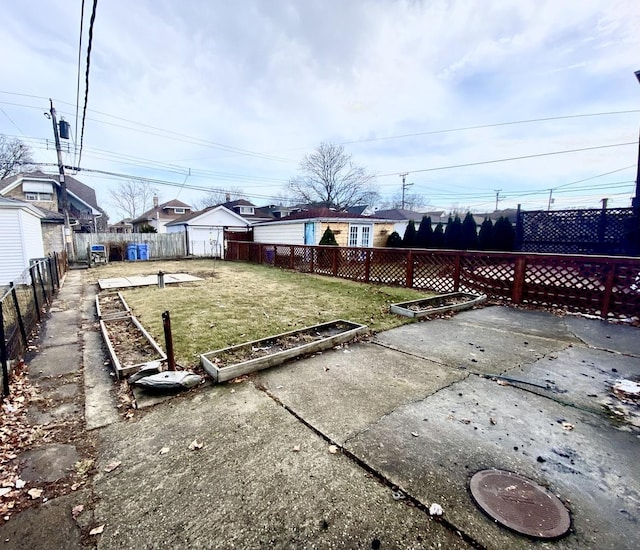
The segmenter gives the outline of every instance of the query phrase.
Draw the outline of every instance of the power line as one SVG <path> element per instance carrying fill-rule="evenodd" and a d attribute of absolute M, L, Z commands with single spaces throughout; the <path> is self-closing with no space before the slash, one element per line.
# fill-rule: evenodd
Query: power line
<path fill-rule="evenodd" d="M 605 145 L 582 148 L 542 153 L 499 159 L 469 163 L 422 169 L 412 170 L 407 173 L 415 173 L 436 171 L 450 169 L 467 167 L 490 164 L 504 162 L 556 155 L 594 150 L 633 145 L 637 145 L 637 141 L 624 143 Z M 377 176 L 379 177 L 398 176 L 398 172 L 383 174 Z"/>
<path fill-rule="evenodd" d="M 80 27 L 78 50 L 77 73 L 76 101 L 75 120 L 74 143 L 74 165 L 76 161 L 77 143 L 75 139 L 78 133 L 78 116 L 79 106 L 80 84 L 81 62 L 83 31 L 84 11 L 85 1 L 82 0 L 81 4 Z"/>
<path fill-rule="evenodd" d="M 85 91 L 83 112 L 82 119 L 80 141 L 80 147 L 78 159 L 78 165 L 81 164 L 83 144 L 84 139 L 85 121 L 87 108 L 89 88 L 90 59 L 93 37 L 93 30 L 95 21 L 97 5 L 98 0 L 93 0 L 93 6 L 89 24 L 88 41 L 85 75 Z"/>
<path fill-rule="evenodd" d="M 19 128 L 15 122 L 7 113 L 4 109 L 0 108 L 0 110 L 11 123 L 24 137 L 24 134 L 20 128 Z"/>

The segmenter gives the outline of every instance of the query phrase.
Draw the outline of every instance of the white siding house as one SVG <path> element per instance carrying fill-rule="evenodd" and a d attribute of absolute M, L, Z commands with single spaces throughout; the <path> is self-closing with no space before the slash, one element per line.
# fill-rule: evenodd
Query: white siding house
<path fill-rule="evenodd" d="M 314 222 L 294 221 L 287 222 L 283 222 L 277 223 L 269 223 L 257 224 L 253 226 L 254 236 L 254 242 L 267 243 L 278 243 L 296 245 L 302 245 L 306 244 L 313 245 L 317 245 L 322 235 L 320 232 L 320 222 Z M 307 240 L 313 242 L 305 242 L 305 225 L 307 229 Z M 313 229 L 309 229 L 308 223 L 313 224 Z"/>
<path fill-rule="evenodd" d="M 188 255 L 214 257 L 222 257 L 224 246 L 224 231 L 247 231 L 251 223 L 241 216 L 223 206 L 219 205 L 185 215 L 167 224 L 166 233 L 184 233 L 187 246 Z"/>
<path fill-rule="evenodd" d="M 42 258 L 44 254 L 43 240 L 40 220 L 45 217 L 44 213 L 32 205 L 24 202 L 0 197 L 0 285 L 5 285 L 13 281 L 17 281 L 22 272 L 29 266 L 29 260 L 33 258 Z"/>

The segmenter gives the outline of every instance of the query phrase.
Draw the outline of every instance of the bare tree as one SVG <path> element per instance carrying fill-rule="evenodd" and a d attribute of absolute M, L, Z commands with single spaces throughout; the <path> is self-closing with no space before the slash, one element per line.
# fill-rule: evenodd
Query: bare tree
<path fill-rule="evenodd" d="M 374 179 L 374 174 L 370 173 L 364 168 L 353 163 L 349 154 L 345 153 L 343 146 L 329 143 L 322 143 L 315 151 L 305 156 L 300 165 L 299 169 L 300 175 L 291 179 L 288 186 L 294 197 L 301 202 L 323 202 L 332 207 L 342 209 L 361 204 L 370 204 L 377 199 L 378 195 L 372 184 Z"/>
<path fill-rule="evenodd" d="M 197 210 L 202 210 L 208 207 L 217 205 L 234 200 L 241 199 L 246 199 L 246 195 L 241 189 L 211 189 L 203 196 L 194 202 L 194 208 Z"/>
<path fill-rule="evenodd" d="M 405 193 L 404 202 L 404 208 L 408 210 L 419 211 L 429 205 L 429 201 L 422 195 L 413 193 Z M 387 209 L 402 208 L 402 193 L 398 191 L 385 200 L 380 203 L 381 208 Z"/>
<path fill-rule="evenodd" d="M 31 151 L 28 145 L 17 139 L 9 139 L 7 136 L 0 134 L 0 181 L 20 172 L 29 171 L 32 167 L 33 160 Z"/>
<path fill-rule="evenodd" d="M 110 202 L 124 217 L 134 219 L 152 207 L 153 203 L 153 198 L 158 196 L 158 190 L 151 183 L 140 180 L 128 180 L 120 183 L 115 189 L 110 190 Z"/>

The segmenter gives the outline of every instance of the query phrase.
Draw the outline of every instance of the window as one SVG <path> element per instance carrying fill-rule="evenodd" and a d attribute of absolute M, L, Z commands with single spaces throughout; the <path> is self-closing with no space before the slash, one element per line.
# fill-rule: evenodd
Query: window
<path fill-rule="evenodd" d="M 250 215 L 254 215 L 254 207 L 252 206 L 240 206 L 239 211 L 240 214 Z"/>
<path fill-rule="evenodd" d="M 48 202 L 52 201 L 52 193 L 26 192 L 24 193 L 26 201 L 33 201 Z"/>
<path fill-rule="evenodd" d="M 350 224 L 349 231 L 349 247 L 370 247 L 371 245 L 372 224 Z"/>
<path fill-rule="evenodd" d="M 184 214 L 185 212 L 185 208 L 181 208 L 178 207 L 174 208 L 174 213 L 177 214 Z"/>

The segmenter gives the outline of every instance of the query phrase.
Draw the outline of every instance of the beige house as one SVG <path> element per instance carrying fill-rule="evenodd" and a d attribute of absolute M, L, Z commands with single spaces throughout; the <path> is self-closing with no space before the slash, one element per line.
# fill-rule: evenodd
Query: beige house
<path fill-rule="evenodd" d="M 176 199 L 160 204 L 158 202 L 158 197 L 153 197 L 153 207 L 131 221 L 132 231 L 138 234 L 143 226 L 150 226 L 154 228 L 157 233 L 167 233 L 166 225 L 186 214 L 191 213 L 191 206 Z"/>
<path fill-rule="evenodd" d="M 274 244 L 311 245 L 318 245 L 326 229 L 330 227 L 334 234 L 338 245 L 344 247 L 385 247 L 389 234 L 393 232 L 394 220 L 378 219 L 346 212 L 338 212 L 325 208 L 300 212 L 281 219 L 254 224 L 253 228 L 254 242 Z"/>

